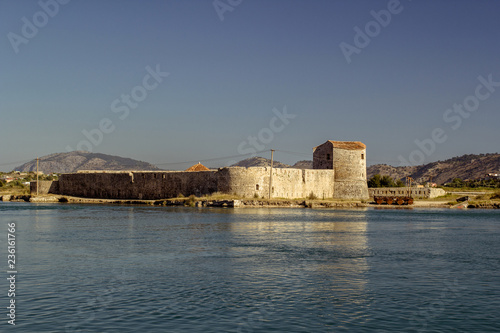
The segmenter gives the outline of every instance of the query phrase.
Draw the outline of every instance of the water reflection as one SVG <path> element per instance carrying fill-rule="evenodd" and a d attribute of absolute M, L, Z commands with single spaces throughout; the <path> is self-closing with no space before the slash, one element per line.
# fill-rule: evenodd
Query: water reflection
<path fill-rule="evenodd" d="M 19 273 L 20 302 L 25 320 L 18 327 L 24 332 L 59 331 L 68 325 L 84 332 L 127 331 L 163 332 L 167 326 L 171 331 L 202 332 L 288 332 L 397 331 L 420 330 L 424 324 L 441 331 L 471 331 L 480 326 L 483 331 L 498 331 L 498 283 L 498 212 L 452 212 L 448 210 L 373 210 L 247 209 L 208 209 L 134 206 L 28 205 L 0 204 L 1 220 L 15 219 L 18 225 Z"/>
<path fill-rule="evenodd" d="M 268 211 L 261 209 L 235 212 L 241 218 L 231 224 L 231 232 L 232 246 L 230 250 L 233 263 L 230 268 L 231 281 L 241 281 L 232 290 L 241 297 L 250 297 L 263 303 L 256 309 L 269 321 L 273 313 L 281 313 L 290 311 L 301 302 L 313 302 L 322 313 L 311 314 L 304 313 L 305 316 L 325 316 L 342 325 L 355 321 L 359 324 L 363 322 L 362 314 L 369 305 L 370 301 L 366 291 L 368 266 L 367 257 L 371 255 L 367 239 L 367 211 L 342 211 L 336 210 L 314 211 L 304 210 Z M 279 303 L 288 304 L 289 308 L 281 308 L 273 305 Z M 256 290 L 255 285 L 259 285 L 260 289 Z M 303 299 L 304 295 L 308 295 L 307 300 Z M 268 286 L 262 290 L 262 285 Z M 266 310 L 260 311 L 263 306 Z M 247 267 L 252 267 L 250 272 Z"/>

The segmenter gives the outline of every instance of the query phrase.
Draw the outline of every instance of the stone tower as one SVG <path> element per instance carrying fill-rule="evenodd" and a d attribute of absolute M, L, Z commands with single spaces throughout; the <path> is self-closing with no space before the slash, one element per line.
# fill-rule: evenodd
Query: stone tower
<path fill-rule="evenodd" d="M 313 148 L 313 169 L 334 169 L 334 198 L 345 199 L 369 199 L 366 176 L 366 146 L 360 142 L 334 141 L 330 140 L 320 145 Z"/>

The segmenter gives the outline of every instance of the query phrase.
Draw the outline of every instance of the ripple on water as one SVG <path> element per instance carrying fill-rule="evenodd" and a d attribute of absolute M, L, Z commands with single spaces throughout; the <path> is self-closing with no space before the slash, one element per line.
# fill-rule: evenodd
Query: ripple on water
<path fill-rule="evenodd" d="M 313 332 L 436 331 L 489 332 L 500 331 L 499 248 L 500 231 L 497 212 L 460 213 L 443 210 L 325 210 L 279 209 L 205 210 L 156 207 L 69 205 L 38 205 L 1 203 L 0 210 L 5 218 L 17 218 L 19 243 L 19 271 L 18 278 L 19 332 L 200 332 Z"/>

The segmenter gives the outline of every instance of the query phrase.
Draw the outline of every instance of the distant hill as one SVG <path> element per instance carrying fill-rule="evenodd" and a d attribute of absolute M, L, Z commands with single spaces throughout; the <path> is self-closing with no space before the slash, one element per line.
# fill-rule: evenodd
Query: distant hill
<path fill-rule="evenodd" d="M 487 173 L 500 173 L 500 154 L 496 153 L 494 154 L 480 154 L 478 155 L 470 154 L 452 158 L 444 161 L 439 161 L 419 166 L 393 167 L 388 165 L 382 164 L 373 165 L 367 168 L 367 177 L 369 178 L 376 174 L 388 175 L 395 179 L 400 179 L 404 180 L 405 176 L 410 176 L 419 182 L 424 182 L 429 180 L 432 175 L 432 181 L 438 184 L 443 184 L 451 181 L 455 178 L 468 179 L 475 179 L 483 177 Z"/>
<path fill-rule="evenodd" d="M 266 158 L 260 157 L 253 157 L 238 162 L 230 166 L 251 167 L 265 167 L 270 166 L 271 160 Z M 308 169 L 312 169 L 312 161 L 305 160 L 297 162 L 292 166 L 275 160 L 273 163 L 273 167 L 280 168 L 289 168 Z"/>
<path fill-rule="evenodd" d="M 367 177 L 369 178 L 376 174 L 387 175 L 395 179 L 400 179 L 404 181 L 407 176 L 410 176 L 418 182 L 427 182 L 432 175 L 432 181 L 438 184 L 443 184 L 451 181 L 455 178 L 468 179 L 475 179 L 483 177 L 487 173 L 500 173 L 500 154 L 496 153 L 494 154 L 480 154 L 478 155 L 470 154 L 452 158 L 444 161 L 440 161 L 418 166 L 413 166 L 395 167 L 385 164 L 381 164 L 373 165 L 367 168 Z M 259 157 L 253 157 L 241 161 L 231 166 L 254 167 L 261 167 L 270 166 L 270 159 Z M 273 165 L 278 168 L 287 168 L 312 169 L 312 161 L 303 160 L 296 163 L 293 166 L 275 161 Z"/>
<path fill-rule="evenodd" d="M 149 163 L 127 158 L 98 153 L 94 153 L 83 151 L 75 151 L 66 153 L 57 153 L 41 157 L 39 160 L 39 171 L 46 173 L 66 173 L 75 172 L 79 170 L 160 170 L 159 168 Z M 15 168 L 15 170 L 23 172 L 36 171 L 36 159 Z"/>
<path fill-rule="evenodd" d="M 313 161 L 307 160 L 303 160 L 295 163 L 291 168 L 304 169 L 312 169 L 313 167 Z"/>
<path fill-rule="evenodd" d="M 266 158 L 260 157 L 252 157 L 238 162 L 230 166 L 251 167 L 265 167 L 270 166 L 271 162 L 271 160 Z M 273 167 L 280 168 L 290 168 L 290 165 L 285 164 L 275 160 L 273 162 Z"/>

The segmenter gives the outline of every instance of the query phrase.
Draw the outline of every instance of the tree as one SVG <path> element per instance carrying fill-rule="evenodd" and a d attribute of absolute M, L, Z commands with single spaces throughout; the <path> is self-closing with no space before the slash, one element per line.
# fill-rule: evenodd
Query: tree
<path fill-rule="evenodd" d="M 391 177 L 387 175 L 382 176 L 379 174 L 377 174 L 373 176 L 368 180 L 368 187 L 372 188 L 383 187 L 403 187 L 406 185 L 400 180 L 394 181 Z"/>
<path fill-rule="evenodd" d="M 450 186 L 453 187 L 459 188 L 460 187 L 464 187 L 465 184 L 464 183 L 460 178 L 454 178 L 451 183 Z"/>
<path fill-rule="evenodd" d="M 395 184 L 393 180 L 390 176 L 385 175 L 383 176 L 382 177 L 380 183 L 381 183 L 381 187 L 395 187 Z"/>
<path fill-rule="evenodd" d="M 381 183 L 380 178 L 381 178 L 380 174 L 377 174 L 373 176 L 368 180 L 368 187 L 372 188 L 376 188 L 381 187 Z"/>

